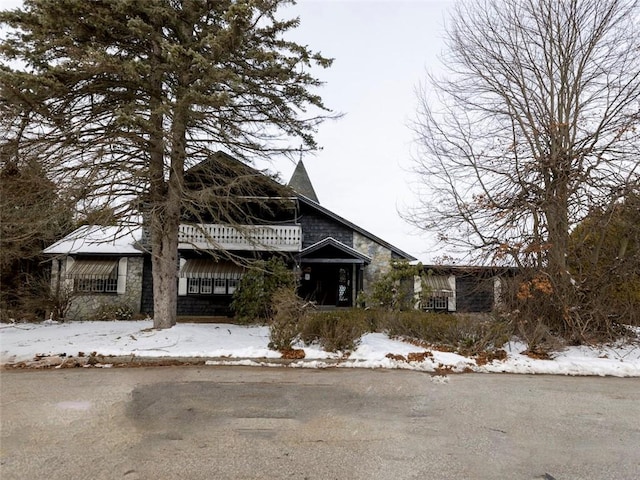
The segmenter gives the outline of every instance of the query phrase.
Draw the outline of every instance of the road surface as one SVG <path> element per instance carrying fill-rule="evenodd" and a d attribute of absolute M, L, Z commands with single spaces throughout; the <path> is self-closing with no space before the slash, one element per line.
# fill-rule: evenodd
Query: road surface
<path fill-rule="evenodd" d="M 1 374 L 1 417 L 0 476 L 3 480 L 24 479 L 181 479 L 352 479 L 600 479 L 640 479 L 640 379 L 592 378 L 469 374 L 435 377 L 419 372 L 349 369 L 306 370 L 287 368 L 215 367 L 154 367 L 125 369 L 88 369 L 33 371 L 6 371 Z"/>

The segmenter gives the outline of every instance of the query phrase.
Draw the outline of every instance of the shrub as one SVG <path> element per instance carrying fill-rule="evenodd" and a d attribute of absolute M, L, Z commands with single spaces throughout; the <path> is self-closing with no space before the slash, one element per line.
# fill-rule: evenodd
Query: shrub
<path fill-rule="evenodd" d="M 365 298 L 359 298 L 359 301 L 365 302 L 370 306 L 374 308 L 385 308 L 391 310 L 412 310 L 417 299 L 414 296 L 414 278 L 424 276 L 422 264 L 412 265 L 405 261 L 392 261 L 389 270 L 383 275 L 372 285 L 371 294 Z"/>
<path fill-rule="evenodd" d="M 325 350 L 331 352 L 344 351 L 352 351 L 357 345 L 362 335 L 370 330 L 370 324 L 367 319 L 367 312 L 359 309 L 351 309 L 347 310 L 340 310 L 321 312 L 316 312 L 307 316 L 301 326 L 300 337 L 305 344 L 317 343 Z"/>
<path fill-rule="evenodd" d="M 280 351 L 286 351 L 291 349 L 300 332 L 301 324 L 303 324 L 307 313 L 308 304 L 297 296 L 294 289 L 290 287 L 284 287 L 277 290 L 273 295 L 271 309 L 273 312 L 273 316 L 270 321 L 270 339 L 269 348 Z"/>
<path fill-rule="evenodd" d="M 119 303 L 115 304 L 103 304 L 97 309 L 92 318 L 92 320 L 104 321 L 119 320 L 131 320 L 133 316 L 133 308 L 129 304 L 123 303 Z"/>
<path fill-rule="evenodd" d="M 231 307 L 234 312 L 239 323 L 265 322 L 274 316 L 274 294 L 281 289 L 294 289 L 296 284 L 293 272 L 289 270 L 283 260 L 278 257 L 273 257 L 267 261 L 261 260 L 257 261 L 243 277 L 233 297 Z"/>
<path fill-rule="evenodd" d="M 73 298 L 77 295 L 74 291 L 63 284 L 57 285 L 55 289 L 51 288 L 50 279 L 45 275 L 30 275 L 24 274 L 19 286 L 14 288 L 10 294 L 4 291 L 0 292 L 0 320 L 4 322 L 13 320 L 24 321 L 41 321 L 50 318 L 57 321 L 63 321 L 71 306 Z"/>
<path fill-rule="evenodd" d="M 474 354 L 487 350 L 498 348 L 508 341 L 511 335 L 511 328 L 507 323 L 499 321 L 487 316 L 425 312 L 417 310 L 402 312 L 375 312 L 377 326 L 380 331 L 386 331 L 391 337 L 401 337 L 415 340 L 419 342 L 439 346 L 444 346 L 468 354 Z"/>

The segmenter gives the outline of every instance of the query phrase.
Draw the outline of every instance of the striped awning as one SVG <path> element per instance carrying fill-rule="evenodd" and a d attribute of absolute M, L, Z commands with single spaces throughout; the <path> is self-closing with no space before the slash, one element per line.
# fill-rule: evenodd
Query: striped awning
<path fill-rule="evenodd" d="M 232 262 L 228 261 L 217 262 L 211 259 L 187 259 L 185 264 L 180 270 L 180 277 L 195 278 L 210 278 L 239 279 L 244 273 L 244 268 Z"/>
<path fill-rule="evenodd" d="M 424 278 L 424 282 L 428 288 L 431 295 L 438 296 L 453 296 L 453 291 L 446 276 L 428 275 Z"/>
<path fill-rule="evenodd" d="M 67 273 L 67 277 L 74 278 L 90 277 L 93 278 L 115 278 L 117 275 L 118 260 L 76 260 Z"/>

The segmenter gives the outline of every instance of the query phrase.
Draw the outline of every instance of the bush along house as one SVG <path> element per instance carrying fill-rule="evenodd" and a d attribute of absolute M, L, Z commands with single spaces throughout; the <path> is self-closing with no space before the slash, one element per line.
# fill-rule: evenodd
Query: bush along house
<path fill-rule="evenodd" d="M 176 267 L 179 316 L 209 316 L 228 315 L 233 294 L 252 261 L 279 256 L 299 276 L 299 296 L 325 307 L 354 307 L 359 292 L 366 291 L 389 267 L 392 260 L 414 261 L 415 258 L 322 206 L 318 200 L 303 163 L 299 162 L 289 183 L 285 185 L 222 152 L 218 153 L 190 169 L 185 176 L 186 196 L 197 201 L 184 203 L 200 206 L 184 210 L 179 232 L 179 263 Z M 152 273 L 148 237 L 144 227 L 124 229 L 116 227 L 84 226 L 44 250 L 52 258 L 52 290 L 71 292 L 70 319 L 90 318 L 106 306 L 127 304 L 133 313 L 151 314 L 153 309 Z"/>

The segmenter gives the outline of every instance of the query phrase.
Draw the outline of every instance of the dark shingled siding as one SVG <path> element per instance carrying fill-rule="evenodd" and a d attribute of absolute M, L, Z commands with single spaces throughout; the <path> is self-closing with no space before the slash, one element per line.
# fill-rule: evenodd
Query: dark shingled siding
<path fill-rule="evenodd" d="M 468 276 L 456 277 L 456 310 L 459 312 L 492 312 L 494 304 L 494 278 L 483 278 Z"/>
<path fill-rule="evenodd" d="M 302 227 L 303 237 L 303 248 L 308 247 L 328 237 L 331 237 L 350 247 L 353 247 L 353 231 L 346 226 L 301 204 L 301 216 L 299 220 Z"/>
<path fill-rule="evenodd" d="M 143 267 L 142 296 L 141 301 L 141 313 L 151 315 L 153 315 L 153 282 L 152 275 L 151 256 L 147 254 L 144 256 Z"/>
<path fill-rule="evenodd" d="M 178 316 L 221 316 L 230 314 L 231 295 L 225 295 L 207 296 L 203 295 L 178 296 L 177 309 Z M 141 308 L 143 314 L 153 315 L 153 284 L 150 255 L 145 255 L 144 261 Z"/>

